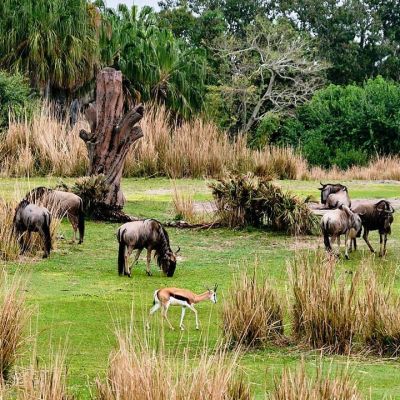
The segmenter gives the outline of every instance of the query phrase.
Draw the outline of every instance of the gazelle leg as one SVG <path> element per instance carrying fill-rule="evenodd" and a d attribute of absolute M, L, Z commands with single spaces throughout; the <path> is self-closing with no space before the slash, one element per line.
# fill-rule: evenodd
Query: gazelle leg
<path fill-rule="evenodd" d="M 374 253 L 375 252 L 370 243 L 368 238 L 369 230 L 368 231 L 365 227 L 364 229 L 363 238 L 366 243 L 368 246 L 370 250 L 370 251 Z"/>
<path fill-rule="evenodd" d="M 199 328 L 198 317 L 198 313 L 196 309 L 195 309 L 193 305 L 189 306 L 189 308 L 193 311 L 195 315 L 196 325 L 196 330 L 200 329 Z"/>
<path fill-rule="evenodd" d="M 185 314 L 186 308 L 187 307 L 182 307 L 181 316 L 180 325 L 180 329 L 183 330 L 184 330 L 183 322 Z"/>
<path fill-rule="evenodd" d="M 160 307 L 160 303 L 156 303 L 150 310 L 149 315 L 149 320 L 150 318 Z M 147 329 L 150 329 L 150 324 L 148 319 L 147 324 Z"/>
<path fill-rule="evenodd" d="M 171 330 L 175 330 L 174 329 L 167 316 L 167 312 L 168 312 L 169 305 L 164 305 L 163 308 L 163 312 L 162 314 L 165 319 L 167 322 Z"/>
<path fill-rule="evenodd" d="M 150 269 L 151 255 L 151 249 L 147 249 L 146 266 L 146 272 L 148 276 L 151 276 L 152 274 Z"/>

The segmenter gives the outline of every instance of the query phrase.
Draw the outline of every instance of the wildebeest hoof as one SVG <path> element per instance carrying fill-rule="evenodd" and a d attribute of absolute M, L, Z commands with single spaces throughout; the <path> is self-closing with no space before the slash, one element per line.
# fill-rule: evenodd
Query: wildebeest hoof
<path fill-rule="evenodd" d="M 146 271 L 147 276 L 152 276 L 152 275 L 151 271 Z"/>
<path fill-rule="evenodd" d="M 42 258 L 44 259 L 49 257 L 48 256 L 47 254 L 46 254 L 44 254 Z"/>
<path fill-rule="evenodd" d="M 81 239 L 78 243 L 78 244 L 82 244 L 83 242 Z"/>

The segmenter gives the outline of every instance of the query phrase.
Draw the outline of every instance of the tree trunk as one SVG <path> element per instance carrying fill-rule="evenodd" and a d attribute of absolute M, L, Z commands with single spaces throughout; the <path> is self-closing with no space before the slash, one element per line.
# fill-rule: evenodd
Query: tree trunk
<path fill-rule="evenodd" d="M 114 212 L 122 209 L 125 201 L 120 185 L 125 159 L 132 144 L 143 136 L 142 128 L 135 126 L 142 118 L 144 113 L 144 107 L 140 104 L 125 112 L 127 100 L 123 90 L 122 73 L 112 68 L 105 68 L 98 73 L 96 81 L 96 101 L 88 106 L 85 115 L 90 125 L 90 132 L 80 130 L 80 137 L 85 141 L 89 158 L 89 166 L 88 175 L 95 175 L 104 174 L 108 188 L 105 198 L 95 200 Z"/>

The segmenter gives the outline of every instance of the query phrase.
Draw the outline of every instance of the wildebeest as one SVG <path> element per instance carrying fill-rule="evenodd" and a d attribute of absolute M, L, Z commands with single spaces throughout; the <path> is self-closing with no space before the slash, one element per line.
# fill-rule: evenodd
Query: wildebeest
<path fill-rule="evenodd" d="M 137 261 L 143 249 L 147 248 L 147 266 L 146 271 L 148 275 L 151 275 L 150 266 L 151 254 L 154 249 L 158 265 L 168 277 L 172 277 L 176 268 L 176 256 L 180 249 L 174 253 L 170 247 L 169 237 L 167 232 L 160 222 L 153 219 L 147 219 L 142 221 L 135 221 L 126 223 L 119 228 L 117 232 L 117 238 L 119 243 L 118 262 L 118 269 L 119 275 L 126 275 L 131 276 L 131 269 L 128 264 L 128 259 L 134 249 L 138 250 L 137 251 L 134 262 Z"/>
<path fill-rule="evenodd" d="M 385 200 L 381 200 L 376 203 L 366 202 L 362 202 L 356 205 L 353 210 L 360 214 L 364 230 L 363 233 L 363 237 L 371 252 L 375 252 L 368 239 L 369 232 L 373 230 L 378 230 L 380 237 L 380 256 L 384 256 L 386 252 L 387 235 L 391 233 L 391 225 L 394 219 L 393 216 L 394 210 L 389 201 Z M 354 238 L 353 242 L 356 250 L 356 240 Z"/>
<path fill-rule="evenodd" d="M 324 214 L 321 220 L 321 227 L 324 238 L 324 243 L 327 251 L 332 251 L 332 247 L 331 244 L 337 239 L 339 251 L 340 254 L 340 236 L 344 234 L 345 236 L 345 257 L 348 259 L 349 240 L 360 236 L 362 227 L 362 222 L 360 216 L 345 205 L 340 205 L 338 209 L 330 210 Z M 330 242 L 330 237 L 332 238 Z"/>
<path fill-rule="evenodd" d="M 347 187 L 341 184 L 324 184 L 320 182 L 322 186 L 321 188 L 317 188 L 321 191 L 321 203 L 325 205 L 326 207 L 331 209 L 334 208 L 338 208 L 341 204 L 350 207 L 351 205 L 351 201 L 349 196 Z"/>
<path fill-rule="evenodd" d="M 170 306 L 181 306 L 182 308 L 180 323 L 180 329 L 184 330 L 183 322 L 186 309 L 187 308 L 194 312 L 196 321 L 196 329 L 199 329 L 198 315 L 194 305 L 203 301 L 210 300 L 215 304 L 217 301 L 216 293 L 218 285 L 216 283 L 213 290 L 207 288 L 207 291 L 201 294 L 196 294 L 189 290 L 181 288 L 162 288 L 155 291 L 154 296 L 153 306 L 150 311 L 150 316 L 161 307 L 162 316 L 164 317 L 172 330 L 174 329 L 167 316 L 167 313 Z M 147 323 L 147 328 L 150 328 L 149 323 Z"/>
<path fill-rule="evenodd" d="M 22 255 L 26 249 L 23 233 L 28 231 L 28 237 L 26 240 L 26 244 L 30 237 L 31 232 L 38 232 L 42 239 L 44 244 L 44 253 L 43 258 L 47 258 L 49 256 L 52 246 L 50 229 L 51 215 L 47 208 L 32 204 L 27 199 L 23 199 L 16 207 L 13 222 L 14 232 L 19 242 Z"/>
<path fill-rule="evenodd" d="M 51 189 L 43 187 L 37 187 L 26 194 L 25 198 L 31 202 L 47 207 L 52 212 L 56 214 L 55 217 L 60 218 L 67 216 L 73 228 L 73 240 L 75 243 L 77 230 L 79 230 L 79 244 L 83 243 L 85 224 L 84 217 L 83 202 L 81 198 L 74 193 Z"/>

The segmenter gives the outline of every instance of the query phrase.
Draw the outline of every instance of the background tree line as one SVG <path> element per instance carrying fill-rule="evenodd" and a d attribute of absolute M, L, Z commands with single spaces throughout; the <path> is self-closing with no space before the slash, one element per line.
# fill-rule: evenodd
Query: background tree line
<path fill-rule="evenodd" d="M 269 143 L 286 144 L 299 148 L 311 164 L 326 166 L 337 165 L 341 167 L 363 163 L 376 154 L 391 154 L 400 151 L 399 99 L 400 59 L 400 2 L 392 0 L 329 0 L 324 2 L 310 0 L 162 0 L 158 13 L 148 7 L 129 9 L 123 5 L 111 10 L 102 0 L 4 0 L 0 5 L 0 67 L 3 71 L 0 77 L 0 125 L 5 128 L 10 106 L 17 115 L 34 102 L 31 97 L 54 99 L 64 106 L 77 97 L 86 103 L 92 94 L 96 71 L 105 66 L 112 66 L 122 71 L 126 79 L 125 84 L 136 101 L 154 101 L 165 105 L 177 120 L 191 118 L 198 114 L 213 121 L 232 136 L 245 133 L 250 146 L 261 147 Z"/>

